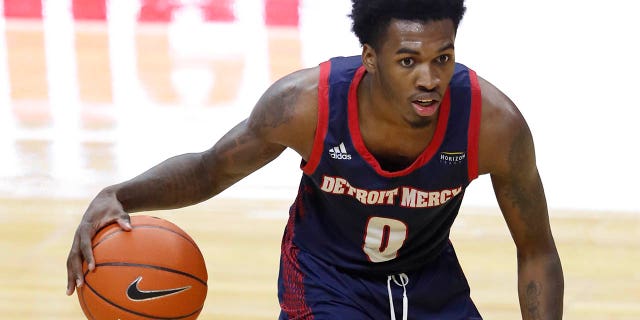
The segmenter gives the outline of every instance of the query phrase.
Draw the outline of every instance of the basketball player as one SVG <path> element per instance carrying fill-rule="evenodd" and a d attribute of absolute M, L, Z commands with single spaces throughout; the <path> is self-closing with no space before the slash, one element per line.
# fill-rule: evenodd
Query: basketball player
<path fill-rule="evenodd" d="M 68 258 L 68 295 L 84 283 L 80 264 L 86 259 L 91 270 L 95 265 L 89 241 L 99 228 L 115 221 L 125 230 L 131 230 L 128 213 L 182 207 L 209 199 L 276 158 L 288 147 L 301 154 L 302 179 L 283 237 L 278 290 L 282 319 L 481 319 L 448 236 L 468 184 L 480 174 L 490 174 L 498 202 L 517 248 L 519 300 L 523 319 L 561 319 L 563 306 L 563 273 L 550 228 L 544 191 L 536 166 L 532 136 L 521 114 L 509 98 L 466 66 L 455 63 L 455 33 L 465 10 L 462 0 L 353 0 L 353 29 L 363 47 L 361 56 L 334 58 L 316 67 L 295 72 L 274 83 L 263 95 L 248 118 L 235 126 L 208 151 L 172 157 L 129 181 L 103 189 L 90 204 L 79 225 Z"/>

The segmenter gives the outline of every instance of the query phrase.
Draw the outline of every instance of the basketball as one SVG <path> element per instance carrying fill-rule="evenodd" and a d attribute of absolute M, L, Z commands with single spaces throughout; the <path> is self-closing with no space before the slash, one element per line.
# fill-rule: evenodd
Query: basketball
<path fill-rule="evenodd" d="M 78 289 L 78 296 L 81 307 L 86 317 L 93 320 L 112 319 L 132 320 L 141 319 L 196 319 L 202 310 L 207 292 L 207 271 L 203 256 L 194 240 L 184 231 L 176 225 L 164 219 L 143 215 L 131 216 L 131 232 L 124 231 L 115 223 L 102 228 L 92 240 L 92 244 L 96 267 L 93 272 L 88 271 L 86 261 L 83 266 L 85 284 Z"/>

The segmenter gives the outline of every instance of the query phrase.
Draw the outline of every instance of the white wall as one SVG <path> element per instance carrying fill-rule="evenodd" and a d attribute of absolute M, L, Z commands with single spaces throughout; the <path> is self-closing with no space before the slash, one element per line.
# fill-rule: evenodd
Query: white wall
<path fill-rule="evenodd" d="M 459 29 L 456 47 L 457 60 L 468 65 L 507 94 L 519 107 L 530 125 L 536 146 L 538 162 L 550 209 L 612 210 L 640 211 L 640 204 L 636 198 L 639 189 L 635 183 L 640 180 L 638 130 L 640 102 L 636 96 L 640 86 L 640 46 L 640 21 L 637 17 L 640 7 L 637 2 L 628 0 L 594 1 L 567 1 L 543 0 L 530 2 L 502 0 L 468 1 L 468 11 Z M 360 49 L 350 31 L 350 23 L 346 17 L 350 9 L 348 0 L 319 1 L 307 0 L 301 12 L 304 61 L 310 66 L 333 55 L 359 54 Z M 475 206 L 494 206 L 496 202 L 488 177 L 482 177 L 471 185 L 464 204 Z M 286 173 L 282 168 L 272 174 L 280 181 L 297 181 L 297 173 Z M 285 155 L 279 168 L 297 164 L 297 157 Z"/>
<path fill-rule="evenodd" d="M 457 60 L 468 65 L 511 97 L 528 120 L 536 143 L 538 162 L 550 207 L 560 209 L 640 211 L 636 183 L 640 178 L 637 123 L 640 105 L 635 93 L 639 91 L 640 60 L 640 23 L 638 2 L 630 0 L 591 1 L 561 0 L 516 1 L 512 0 L 467 0 L 468 11 L 459 29 L 456 47 Z M 63 131 L 82 132 L 81 128 L 69 128 L 69 121 L 57 123 L 52 130 L 36 131 L 15 127 L 8 103 L 0 104 L 0 195 L 21 195 L 39 192 L 52 196 L 94 195 L 98 186 L 86 187 L 92 183 L 101 186 L 127 179 L 169 156 L 183 152 L 198 151 L 208 147 L 230 127 L 248 115 L 254 102 L 268 85 L 267 31 L 262 21 L 262 0 L 237 0 L 239 22 L 234 26 L 218 25 L 197 33 L 211 41 L 195 43 L 198 48 L 208 45 L 206 54 L 241 54 L 248 60 L 240 101 L 227 108 L 155 108 L 146 106 L 135 80 L 135 65 L 120 57 L 122 52 L 133 55 L 133 21 L 114 21 L 111 40 L 119 68 L 114 68 L 114 81 L 128 85 L 113 86 L 126 92 L 116 97 L 118 108 L 128 108 L 127 118 L 121 121 L 115 132 L 107 132 L 104 136 L 115 144 L 117 175 L 94 177 L 81 168 L 73 171 L 82 156 L 77 145 L 87 137 L 72 134 L 55 136 Z M 301 0 L 300 21 L 301 56 L 304 67 L 313 66 L 333 56 L 359 54 L 361 49 L 350 29 L 350 0 Z M 286 151 L 281 158 L 225 192 L 222 196 L 294 198 L 300 176 L 299 159 L 292 151 Z M 44 174 L 45 180 L 30 184 L 15 184 L 14 181 L 30 181 L 30 171 L 15 154 L 13 142 L 24 138 L 53 140 L 53 162 L 65 164 L 62 174 Z M 482 177 L 470 187 L 465 204 L 471 206 L 496 206 L 489 179 Z M 8 101 L 5 39 L 0 32 L 0 101 Z M 190 29 L 198 23 L 185 24 L 187 36 L 171 34 L 171 39 L 198 39 Z M 63 92 L 78 85 L 72 81 L 57 82 Z M 220 46 L 216 39 L 228 39 L 231 34 L 241 40 Z M 54 108 L 56 119 L 68 119 L 65 109 Z M 111 0 L 112 5 L 126 5 L 126 1 Z M 68 42 L 47 41 L 59 45 L 71 46 Z M 142 129 L 138 128 L 142 120 L 148 124 Z M 171 132 L 164 129 L 182 125 Z M 0 31 L 4 29 L 4 21 L 0 20 Z M 182 30 L 178 24 L 170 30 Z"/>
<path fill-rule="evenodd" d="M 640 82 L 637 77 L 640 73 L 640 23 L 637 16 L 640 7 L 636 1 L 623 0 L 599 1 L 560 1 L 546 0 L 530 2 L 491 0 L 468 1 L 468 13 L 460 28 L 457 43 L 458 60 L 468 64 L 510 96 L 519 107 L 527 119 L 535 138 L 539 168 L 544 182 L 550 207 L 587 209 L 640 211 L 640 205 L 636 198 L 639 189 L 636 184 L 640 179 L 638 140 L 640 136 L 637 130 L 640 102 L 636 96 Z M 467 203 L 484 203 L 489 196 L 489 183 L 482 182 L 481 197 L 470 196 Z"/>

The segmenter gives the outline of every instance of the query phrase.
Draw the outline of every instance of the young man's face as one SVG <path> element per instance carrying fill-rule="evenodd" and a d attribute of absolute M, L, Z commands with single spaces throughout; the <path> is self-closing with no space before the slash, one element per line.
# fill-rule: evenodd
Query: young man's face
<path fill-rule="evenodd" d="M 365 45 L 364 55 L 365 64 L 376 66 L 372 69 L 369 65 L 368 71 L 374 73 L 374 81 L 383 95 L 387 103 L 391 104 L 406 122 L 413 127 L 424 127 L 432 123 L 436 116 L 448 85 L 453 75 L 455 63 L 454 43 L 456 32 L 453 22 L 448 19 L 439 21 L 421 22 L 402 20 L 392 20 L 377 50 Z"/>

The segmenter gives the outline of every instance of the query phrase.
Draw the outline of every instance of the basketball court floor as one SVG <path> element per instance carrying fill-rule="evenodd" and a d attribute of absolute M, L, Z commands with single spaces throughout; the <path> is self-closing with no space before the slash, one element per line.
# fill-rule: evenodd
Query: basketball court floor
<path fill-rule="evenodd" d="M 78 1 L 2 0 L 0 4 L 0 282 L 0 319 L 84 319 L 76 296 L 66 297 L 66 258 L 76 225 L 92 196 L 104 186 L 125 180 L 170 156 L 206 149 L 234 124 L 246 117 L 256 99 L 270 83 L 290 71 L 314 65 L 331 56 L 360 53 L 354 38 L 343 31 L 350 29 L 346 18 L 320 22 L 327 9 L 348 13 L 349 1 L 251 0 L 182 1 L 145 0 L 138 6 L 127 0 Z M 279 311 L 276 292 L 280 240 L 301 171 L 297 170 L 299 158 L 287 151 L 280 159 L 210 201 L 188 208 L 148 213 L 177 223 L 194 238 L 204 253 L 209 273 L 209 294 L 200 319 L 276 319 Z M 640 320 L 640 216 L 637 212 L 551 209 L 550 215 L 565 274 L 565 319 L 597 320 Z M 497 207 L 471 204 L 464 207 L 452 231 L 452 239 L 472 289 L 473 297 L 485 319 L 518 319 L 519 311 L 516 289 L 516 263 L 514 246 Z M 315 39 L 331 34 L 331 47 Z"/>

